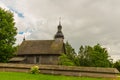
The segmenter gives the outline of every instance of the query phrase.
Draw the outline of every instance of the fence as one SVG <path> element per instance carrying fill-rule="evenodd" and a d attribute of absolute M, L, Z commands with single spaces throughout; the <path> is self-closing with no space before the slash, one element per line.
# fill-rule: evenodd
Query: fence
<path fill-rule="evenodd" d="M 94 77 L 107 77 L 112 78 L 110 77 L 114 78 L 118 76 L 117 75 L 119 74 L 119 71 L 115 68 L 106 68 L 90 67 L 82 67 L 68 66 L 52 65 L 47 65 L 31 64 L 20 64 L 4 63 L 0 63 L 0 71 L 4 71 L 19 72 L 29 72 L 31 67 L 35 65 L 39 66 L 39 69 L 41 73 L 48 74 L 60 75 L 75 76 Z"/>

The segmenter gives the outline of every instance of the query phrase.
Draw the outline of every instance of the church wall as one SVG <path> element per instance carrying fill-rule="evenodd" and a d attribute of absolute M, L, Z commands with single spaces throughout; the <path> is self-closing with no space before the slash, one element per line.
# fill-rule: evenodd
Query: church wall
<path fill-rule="evenodd" d="M 30 63 L 31 64 L 36 63 L 35 60 L 35 56 L 26 56 L 26 60 L 25 63 Z"/>
<path fill-rule="evenodd" d="M 44 64 L 57 65 L 58 64 L 58 60 L 59 56 L 57 55 L 44 55 L 40 57 L 41 61 L 40 60 L 40 64 Z"/>
<path fill-rule="evenodd" d="M 58 63 L 58 61 L 59 55 L 33 55 L 31 56 L 26 56 L 26 60 L 22 63 L 35 64 L 39 64 L 52 65 L 57 65 Z"/>

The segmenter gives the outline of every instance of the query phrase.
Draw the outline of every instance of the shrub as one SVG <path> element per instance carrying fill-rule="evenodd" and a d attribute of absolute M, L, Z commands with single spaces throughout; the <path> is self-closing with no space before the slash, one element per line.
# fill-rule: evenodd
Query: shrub
<path fill-rule="evenodd" d="M 33 74 L 37 74 L 41 71 L 39 71 L 39 67 L 37 66 L 33 66 L 32 68 L 31 66 L 30 72 Z"/>

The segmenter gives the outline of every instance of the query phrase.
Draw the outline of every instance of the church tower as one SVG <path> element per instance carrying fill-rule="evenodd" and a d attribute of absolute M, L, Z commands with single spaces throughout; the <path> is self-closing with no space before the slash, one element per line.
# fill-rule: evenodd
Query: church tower
<path fill-rule="evenodd" d="M 63 41 L 64 40 L 64 36 L 61 30 L 62 30 L 61 20 L 60 22 L 59 20 L 59 24 L 57 28 L 58 28 L 58 30 L 54 37 L 55 40 L 59 41 Z"/>

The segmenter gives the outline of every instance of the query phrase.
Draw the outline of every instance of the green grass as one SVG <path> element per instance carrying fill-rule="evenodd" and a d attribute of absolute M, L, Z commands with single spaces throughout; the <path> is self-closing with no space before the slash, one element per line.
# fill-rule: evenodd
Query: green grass
<path fill-rule="evenodd" d="M 52 75 L 38 74 L 22 73 L 14 72 L 0 72 L 0 80 L 109 80 L 111 79 L 99 78 L 95 78 L 81 77 L 76 77 L 64 76 L 60 76 L 56 75 L 58 76 Z"/>

